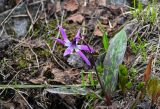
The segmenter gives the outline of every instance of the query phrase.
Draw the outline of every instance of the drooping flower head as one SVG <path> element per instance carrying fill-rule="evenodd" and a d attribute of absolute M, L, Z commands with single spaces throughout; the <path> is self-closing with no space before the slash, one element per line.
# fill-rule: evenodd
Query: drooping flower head
<path fill-rule="evenodd" d="M 78 31 L 76 35 L 72 41 L 68 41 L 70 40 L 68 39 L 64 29 L 60 26 L 58 26 L 59 30 L 61 33 L 63 40 L 56 38 L 54 39 L 58 41 L 56 42 L 58 42 L 67 47 L 67 48 L 64 53 L 63 56 L 66 56 L 73 53 L 75 51 L 78 55 L 79 53 L 79 55 L 87 64 L 87 65 L 91 66 L 91 64 L 87 57 L 83 54 L 82 50 L 85 51 L 92 53 L 94 52 L 93 48 L 92 48 L 87 45 L 78 45 L 79 40 L 81 39 L 80 34 L 80 28 Z"/>

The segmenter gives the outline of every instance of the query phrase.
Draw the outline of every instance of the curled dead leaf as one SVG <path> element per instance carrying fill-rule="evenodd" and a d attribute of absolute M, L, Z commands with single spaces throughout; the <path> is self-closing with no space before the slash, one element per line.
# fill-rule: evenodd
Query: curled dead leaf
<path fill-rule="evenodd" d="M 32 83 L 35 84 L 40 84 L 44 83 L 45 77 L 39 77 L 37 78 L 28 80 Z"/>
<path fill-rule="evenodd" d="M 66 0 L 64 3 L 64 9 L 66 9 L 68 11 L 74 11 L 78 9 L 79 5 L 77 1 L 78 0 Z"/>
<path fill-rule="evenodd" d="M 152 58 L 150 58 L 145 71 L 144 74 L 144 81 L 147 82 L 150 78 L 151 70 L 153 58 L 153 56 L 150 57 Z"/>
<path fill-rule="evenodd" d="M 83 19 L 84 21 L 84 16 L 83 16 L 80 14 L 75 14 L 71 15 L 71 16 L 67 18 L 67 21 L 78 22 L 78 23 L 82 23 Z"/>

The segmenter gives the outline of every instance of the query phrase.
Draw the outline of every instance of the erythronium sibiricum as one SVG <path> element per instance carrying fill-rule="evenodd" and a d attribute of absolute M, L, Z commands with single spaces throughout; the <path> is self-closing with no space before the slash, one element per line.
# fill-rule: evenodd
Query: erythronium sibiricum
<path fill-rule="evenodd" d="M 58 41 L 56 42 L 58 42 L 67 47 L 67 48 L 64 53 L 63 56 L 66 56 L 73 53 L 75 49 L 75 51 L 78 55 L 79 53 L 79 55 L 87 64 L 87 65 L 91 66 L 91 64 L 87 57 L 82 53 L 82 50 L 85 51 L 92 53 L 94 52 L 93 48 L 92 48 L 87 45 L 78 45 L 79 40 L 81 39 L 80 34 L 80 28 L 78 31 L 76 35 L 72 41 L 68 41 L 70 40 L 68 39 L 64 29 L 60 26 L 58 26 L 59 30 L 61 33 L 63 40 L 56 38 L 54 39 Z"/>

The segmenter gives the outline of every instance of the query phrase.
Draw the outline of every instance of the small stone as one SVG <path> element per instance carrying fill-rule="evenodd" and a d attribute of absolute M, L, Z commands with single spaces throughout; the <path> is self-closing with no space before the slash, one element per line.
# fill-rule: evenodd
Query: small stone
<path fill-rule="evenodd" d="M 138 22 L 137 20 L 132 20 L 132 22 L 127 24 L 124 26 L 124 30 L 126 31 L 127 35 L 130 35 L 135 27 L 137 26 Z"/>
<path fill-rule="evenodd" d="M 119 17 L 117 20 L 117 24 L 122 25 L 125 23 L 125 18 L 123 17 Z"/>
<path fill-rule="evenodd" d="M 82 68 L 84 65 L 84 63 L 82 59 L 78 54 L 74 53 L 72 54 L 71 54 L 67 61 L 69 64 L 70 65 L 76 68 Z"/>
<path fill-rule="evenodd" d="M 29 26 L 29 22 L 28 19 L 25 18 L 21 19 L 17 18 L 19 19 L 14 19 L 13 23 L 14 21 L 14 25 L 13 28 L 17 36 L 18 37 L 25 36 L 25 35 L 27 32 L 27 27 Z"/>

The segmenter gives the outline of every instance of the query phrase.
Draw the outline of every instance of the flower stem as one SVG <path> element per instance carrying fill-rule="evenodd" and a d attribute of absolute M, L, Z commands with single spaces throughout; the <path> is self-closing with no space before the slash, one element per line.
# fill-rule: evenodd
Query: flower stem
<path fill-rule="evenodd" d="M 106 89 L 105 91 L 105 87 L 98 73 L 98 71 L 96 67 L 95 61 L 93 55 L 91 55 L 92 60 L 93 58 L 94 63 L 94 67 L 96 74 L 98 80 L 102 90 L 102 93 L 104 94 L 106 101 L 106 103 L 109 107 L 109 105 L 113 105 L 112 104 L 109 94 L 108 96 Z M 84 42 L 87 46 L 90 52 L 91 52 L 91 50 L 89 46 L 86 42 L 86 41 L 83 40 Z"/>

